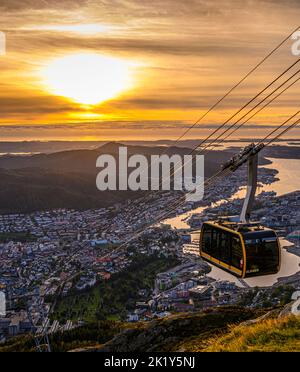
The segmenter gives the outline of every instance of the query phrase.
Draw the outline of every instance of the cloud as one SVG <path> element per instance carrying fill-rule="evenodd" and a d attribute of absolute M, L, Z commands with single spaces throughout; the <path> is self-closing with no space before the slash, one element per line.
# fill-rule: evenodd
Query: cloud
<path fill-rule="evenodd" d="M 3 11 L 10 11 L 8 12 L 17 11 L 40 10 L 65 9 L 69 9 L 73 7 L 79 7 L 84 6 L 88 4 L 88 0 L 42 0 L 1 0 L 0 7 Z"/>
<path fill-rule="evenodd" d="M 135 56 L 155 55 L 160 56 L 164 54 L 183 56 L 209 56 L 213 55 L 217 58 L 223 56 L 233 55 L 237 53 L 245 54 L 249 52 L 249 46 L 238 40 L 232 40 L 231 43 L 225 44 L 220 40 L 216 39 L 211 41 L 205 40 L 192 40 L 188 43 L 182 40 L 137 39 L 132 37 L 107 37 L 103 36 L 95 37 L 76 37 L 69 35 L 61 35 L 58 33 L 51 33 L 43 32 L 35 33 L 31 32 L 25 33 L 22 32 L 13 38 L 20 46 L 19 52 L 22 50 L 30 50 L 37 53 L 55 51 L 62 51 L 67 52 L 79 50 L 92 51 L 98 53 L 103 52 L 118 53 L 122 52 L 127 54 L 134 53 Z M 263 49 L 259 44 L 257 49 Z"/>
<path fill-rule="evenodd" d="M 64 130 L 75 129 L 80 131 L 87 130 L 91 131 L 108 130 L 114 131 L 133 130 L 147 130 L 154 129 L 165 130 L 169 129 L 184 130 L 190 128 L 192 123 L 181 121 L 108 121 L 106 122 L 96 122 L 82 123 L 82 122 L 66 124 L 50 124 L 20 125 L 16 124 L 10 125 L 0 125 L 0 129 L 21 130 L 50 130 L 54 132 L 57 130 Z M 266 129 L 275 127 L 269 123 L 264 124 L 250 123 L 244 126 L 245 129 Z M 195 127 L 195 130 L 212 129 L 216 129 L 219 124 L 202 124 Z M 286 116 L 282 116 L 281 120 L 286 119 Z M 226 129 L 231 126 L 227 125 L 223 127 Z"/>
<path fill-rule="evenodd" d="M 96 114 L 104 113 L 110 117 L 135 117 L 139 121 L 155 111 L 155 118 L 168 109 L 175 117 L 183 111 L 179 117 L 194 118 L 196 110 L 205 110 L 229 89 L 298 24 L 300 15 L 299 1 L 293 0 L 283 1 L 275 0 L 146 0 L 0 0 L 0 30 L 7 31 L 8 56 L 0 61 L 1 98 L 0 102 L 1 122 L 15 117 L 22 122 L 42 122 L 45 116 L 52 115 L 52 122 L 74 120 L 83 112 L 80 107 L 60 98 L 46 95 L 34 73 L 38 68 L 54 58 L 58 58 L 68 53 L 90 52 L 107 54 L 135 61 L 146 62 L 137 70 L 138 82 L 136 89 L 93 109 Z M 289 64 L 290 55 L 288 42 L 286 48 L 261 69 L 254 79 L 247 80 L 244 87 L 226 102 L 222 110 L 236 108 L 276 74 Z M 97 34 L 89 34 L 72 31 L 73 26 L 95 24 L 108 26 Z M 282 100 L 278 107 L 283 109 L 297 104 L 297 95 Z M 130 128 L 132 124 L 122 123 Z M 224 111 L 218 114 L 224 117 Z M 157 128 L 155 123 L 151 128 Z"/>
<path fill-rule="evenodd" d="M 27 114 L 33 113 L 36 115 L 42 114 L 64 113 L 68 113 L 69 111 L 74 109 L 74 105 L 68 104 L 62 99 L 58 97 L 48 96 L 25 96 L 8 97 L 2 96 L 0 99 L 0 110 L 3 116 L 7 116 L 6 117 L 19 115 L 23 116 Z"/>

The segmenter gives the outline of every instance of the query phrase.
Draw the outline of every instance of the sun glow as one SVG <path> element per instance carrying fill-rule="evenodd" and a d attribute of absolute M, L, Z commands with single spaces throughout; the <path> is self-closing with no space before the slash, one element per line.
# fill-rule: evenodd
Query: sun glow
<path fill-rule="evenodd" d="M 95 54 L 77 54 L 67 56 L 56 60 L 49 64 L 42 72 L 43 78 L 48 90 L 53 94 L 58 96 L 62 96 L 84 105 L 95 105 L 116 97 L 126 90 L 130 89 L 133 84 L 131 67 L 129 63 L 123 60 Z"/>

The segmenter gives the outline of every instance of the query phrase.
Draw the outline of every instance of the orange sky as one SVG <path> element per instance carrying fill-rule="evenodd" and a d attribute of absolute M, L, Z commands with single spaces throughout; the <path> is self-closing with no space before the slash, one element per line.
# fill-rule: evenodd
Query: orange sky
<path fill-rule="evenodd" d="M 1 141 L 14 140 L 80 139 L 84 140 L 177 138 L 192 123 L 278 43 L 300 24 L 300 6 L 297 0 L 280 1 L 276 0 L 184 0 L 97 0 L 0 0 L 0 31 L 5 32 L 7 39 L 7 54 L 0 57 L 0 111 Z M 129 67 L 131 82 L 128 86 L 123 83 L 121 91 L 113 97 L 92 105 L 86 105 L 53 91 L 45 82 L 45 70 L 54 62 L 69 56 L 86 54 L 115 59 Z M 236 110 L 295 60 L 291 53 L 292 42 L 288 42 L 277 54 L 191 133 L 189 137 L 200 138 L 210 132 L 214 126 L 223 122 Z M 270 126 L 279 123 L 298 109 L 299 88 L 298 84 L 247 126 L 239 136 L 263 135 Z M 76 70 L 76 78 L 72 80 L 72 89 L 78 94 L 90 89 L 89 84 L 83 85 L 84 74 Z M 96 77 L 104 75 L 108 85 L 117 79 L 115 70 L 105 71 L 100 65 L 91 71 Z M 99 93 L 107 93 L 105 87 L 99 84 Z M 296 129 L 289 137 L 300 137 Z M 65 80 L 65 72 L 60 78 Z"/>

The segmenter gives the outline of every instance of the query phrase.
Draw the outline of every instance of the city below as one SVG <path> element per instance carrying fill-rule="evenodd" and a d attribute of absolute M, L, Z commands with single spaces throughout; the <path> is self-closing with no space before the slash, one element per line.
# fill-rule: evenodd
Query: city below
<path fill-rule="evenodd" d="M 246 280 L 216 276 L 211 266 L 199 257 L 200 230 L 203 222 L 216 219 L 221 216 L 239 215 L 243 202 L 240 196 L 246 181 L 246 170 L 242 169 L 224 180 L 221 185 L 210 187 L 203 202 L 188 203 L 169 214 L 168 219 L 160 220 L 160 216 L 183 195 L 178 192 L 159 192 L 143 198 L 116 204 L 107 208 L 82 211 L 63 209 L 25 214 L 8 214 L 0 216 L 0 288 L 6 295 L 6 315 L 0 318 L 0 342 L 4 343 L 15 336 L 33 332 L 37 335 L 52 334 L 69 331 L 82 326 L 93 320 L 105 319 L 129 322 L 148 321 L 177 313 L 190 312 L 227 305 L 239 305 L 251 308 L 271 307 L 288 303 L 300 288 L 300 212 L 299 208 L 300 190 L 279 196 L 273 191 L 262 191 L 257 198 L 252 218 L 275 230 L 281 238 L 283 254 L 288 254 L 296 264 L 296 269 L 283 277 L 278 276 L 273 285 L 254 286 Z M 262 189 L 278 183 L 277 171 L 269 168 L 259 168 L 259 183 Z"/>

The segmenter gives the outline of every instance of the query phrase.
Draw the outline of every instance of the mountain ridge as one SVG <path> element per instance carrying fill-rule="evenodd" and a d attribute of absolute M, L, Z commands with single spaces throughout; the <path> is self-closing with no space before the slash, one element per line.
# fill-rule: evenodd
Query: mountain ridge
<path fill-rule="evenodd" d="M 100 192 L 96 187 L 96 176 L 99 171 L 96 167 L 96 160 L 102 154 L 111 154 L 117 158 L 120 143 L 108 143 L 98 149 L 90 150 L 73 150 L 50 154 L 41 154 L 29 156 L 10 156 L 0 157 L 0 185 L 1 189 L 0 200 L 0 213 L 28 213 L 36 211 L 63 208 L 76 209 L 80 210 L 107 207 L 131 199 L 142 197 L 146 192 L 118 191 L 110 191 Z M 213 151 L 206 159 L 205 169 L 207 177 L 217 171 L 225 158 L 230 158 L 232 153 L 228 152 L 224 155 Z M 163 147 L 156 148 L 139 146 L 128 147 L 128 156 L 135 154 L 142 154 L 149 158 L 151 155 L 162 154 L 167 150 Z M 189 153 L 191 149 L 179 148 L 169 148 L 167 154 L 177 153 L 183 155 Z"/>

